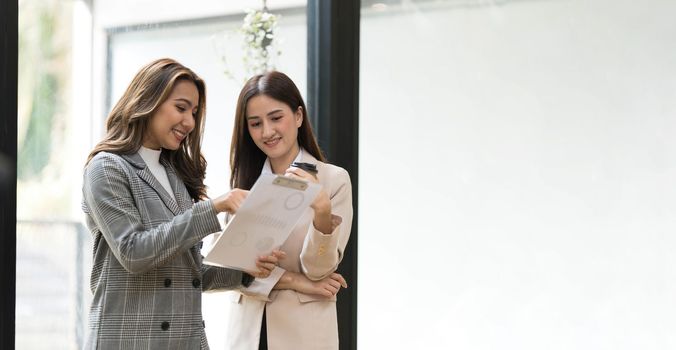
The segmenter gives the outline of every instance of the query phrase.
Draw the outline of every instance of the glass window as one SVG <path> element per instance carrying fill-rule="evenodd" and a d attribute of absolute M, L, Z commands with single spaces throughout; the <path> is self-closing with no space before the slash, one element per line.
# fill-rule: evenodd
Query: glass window
<path fill-rule="evenodd" d="M 89 137 L 71 137 L 78 134 L 77 125 L 70 119 L 73 108 L 72 80 L 74 72 L 72 68 L 72 43 L 76 5 L 72 2 L 22 0 L 19 4 L 19 75 L 18 98 L 17 227 L 16 322 L 16 347 L 22 349 L 39 349 L 50 343 L 52 349 L 70 349 L 80 347 L 87 306 L 86 279 L 90 265 L 84 257 L 91 252 L 88 234 L 79 221 L 77 198 L 80 193 L 78 179 L 81 175 L 82 165 L 78 149 Z"/>

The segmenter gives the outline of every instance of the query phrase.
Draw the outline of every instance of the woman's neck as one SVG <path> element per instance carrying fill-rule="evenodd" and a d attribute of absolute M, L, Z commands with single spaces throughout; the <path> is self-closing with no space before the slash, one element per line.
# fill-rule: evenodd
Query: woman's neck
<path fill-rule="evenodd" d="M 153 163 L 158 163 L 159 165 L 159 160 L 161 153 L 161 149 L 159 150 L 152 149 L 145 146 L 141 146 L 138 151 L 138 153 L 144 160 L 147 164 L 150 160 Z"/>
<path fill-rule="evenodd" d="M 273 173 L 279 175 L 283 175 L 290 166 L 294 159 L 296 158 L 300 151 L 297 142 L 294 148 L 284 155 L 274 159 L 270 158 L 271 169 Z"/>

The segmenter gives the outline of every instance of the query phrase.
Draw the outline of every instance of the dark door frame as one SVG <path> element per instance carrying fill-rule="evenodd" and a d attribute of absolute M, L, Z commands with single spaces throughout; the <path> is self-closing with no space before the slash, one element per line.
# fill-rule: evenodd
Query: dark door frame
<path fill-rule="evenodd" d="M 354 214 L 350 239 L 338 271 L 347 279 L 349 287 L 340 291 L 337 304 L 340 350 L 357 349 L 357 298 L 358 208 L 359 180 L 358 176 L 359 116 L 359 72 L 360 16 L 361 0 L 307 0 L 308 54 L 307 94 L 309 114 L 316 131 L 320 146 L 330 162 L 346 169 L 350 174 L 352 185 Z"/>
<path fill-rule="evenodd" d="M 0 349 L 15 349 L 15 305 L 16 267 L 16 172 L 17 146 L 17 117 L 18 63 L 18 0 L 2 0 L 0 4 L 0 91 L 3 95 L 0 99 L 0 287 L 0 332 Z"/>

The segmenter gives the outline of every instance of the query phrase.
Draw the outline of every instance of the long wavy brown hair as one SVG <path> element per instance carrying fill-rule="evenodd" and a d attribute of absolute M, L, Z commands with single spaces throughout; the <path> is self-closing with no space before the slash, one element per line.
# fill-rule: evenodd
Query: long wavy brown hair
<path fill-rule="evenodd" d="M 288 76 L 278 71 L 273 71 L 254 76 L 247 81 L 241 91 L 237 103 L 234 129 L 231 143 L 230 158 L 231 174 L 230 183 L 231 187 L 249 190 L 253 185 L 259 176 L 266 158 L 265 153 L 257 147 L 248 131 L 246 116 L 248 101 L 255 96 L 264 95 L 284 103 L 294 112 L 302 106 L 302 123 L 298 130 L 298 140 L 299 146 L 319 160 L 325 162 L 325 158 L 319 147 L 307 114 L 307 109 L 298 88 Z"/>
<path fill-rule="evenodd" d="M 97 154 L 102 151 L 118 154 L 135 154 L 141 146 L 150 120 L 165 100 L 169 97 L 175 86 L 180 81 L 189 81 L 194 83 L 199 93 L 199 100 L 195 117 L 195 127 L 186 137 L 177 150 L 162 149 L 161 157 L 170 163 L 179 177 L 185 184 L 192 199 L 196 201 L 206 198 L 206 187 L 204 183 L 206 168 L 206 161 L 201 152 L 201 142 L 203 134 L 205 118 L 206 94 L 205 82 L 190 69 L 172 59 L 164 58 L 153 61 L 141 68 L 109 114 L 106 121 L 106 135 L 94 148 L 90 153 L 86 165 Z"/>

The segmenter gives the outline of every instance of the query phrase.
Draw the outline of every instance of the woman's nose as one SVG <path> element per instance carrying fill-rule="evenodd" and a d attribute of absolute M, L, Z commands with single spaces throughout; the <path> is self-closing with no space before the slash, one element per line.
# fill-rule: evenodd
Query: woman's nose
<path fill-rule="evenodd" d="M 193 130 L 195 126 L 195 117 L 191 114 L 188 115 L 188 116 L 183 119 L 183 125 L 188 129 L 187 131 L 189 132 Z"/>
<path fill-rule="evenodd" d="M 263 122 L 262 125 L 262 134 L 264 138 L 266 138 L 271 136 L 275 133 L 274 132 L 270 124 L 271 123 Z"/>

